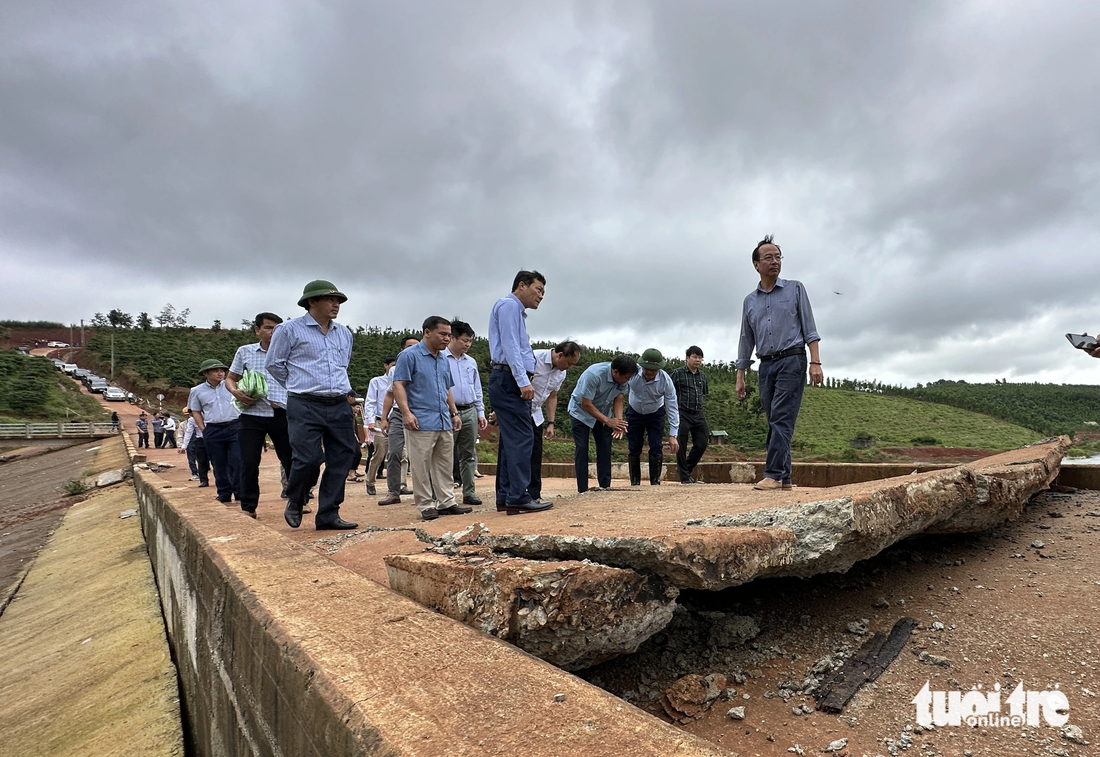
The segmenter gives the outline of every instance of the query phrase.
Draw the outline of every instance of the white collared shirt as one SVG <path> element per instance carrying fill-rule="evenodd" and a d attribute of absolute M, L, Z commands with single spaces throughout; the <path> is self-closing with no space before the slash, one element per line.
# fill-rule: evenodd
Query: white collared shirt
<path fill-rule="evenodd" d="M 534 390 L 534 397 L 531 404 L 532 410 L 532 417 L 536 426 L 541 426 L 544 421 L 543 406 L 551 393 L 560 389 L 567 373 L 553 366 L 551 348 L 534 351 L 535 363 L 535 369 L 531 384 Z"/>

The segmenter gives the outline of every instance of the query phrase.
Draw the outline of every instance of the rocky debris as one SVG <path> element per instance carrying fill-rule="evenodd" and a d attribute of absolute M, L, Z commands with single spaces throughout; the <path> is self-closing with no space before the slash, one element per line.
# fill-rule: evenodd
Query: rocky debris
<path fill-rule="evenodd" d="M 129 476 L 129 469 L 117 469 L 101 473 L 98 477 L 95 484 L 97 488 L 102 488 L 121 483 Z"/>
<path fill-rule="evenodd" d="M 794 552 L 795 536 L 791 531 L 781 528 L 711 528 L 703 523 L 701 528 L 688 528 L 653 535 L 633 534 L 622 536 L 585 536 L 555 533 L 483 535 L 477 542 L 496 551 L 536 560 L 557 559 L 586 560 L 657 575 L 679 588 L 720 589 L 740 585 L 782 565 L 791 564 Z"/>
<path fill-rule="evenodd" d="M 129 509 L 120 512 L 119 519 L 127 519 L 136 516 L 138 513 L 137 509 Z"/>
<path fill-rule="evenodd" d="M 134 463 L 134 468 L 141 470 L 147 470 L 153 473 L 157 473 L 163 470 L 173 469 L 176 466 L 174 464 L 154 461 L 147 462 L 143 460 L 139 461 L 136 455 L 132 461 Z"/>
<path fill-rule="evenodd" d="M 787 749 L 787 753 L 792 753 L 796 755 L 805 755 L 804 749 L 797 743 Z"/>
<path fill-rule="evenodd" d="M 921 662 L 925 664 L 949 668 L 952 666 L 950 661 L 947 657 L 931 654 L 926 651 L 920 651 L 917 655 L 917 659 Z"/>
<path fill-rule="evenodd" d="M 868 627 L 869 621 L 868 619 L 860 619 L 862 620 L 849 622 L 847 625 L 847 631 L 852 634 L 861 636 L 866 635 L 869 633 Z"/>
<path fill-rule="evenodd" d="M 728 710 L 727 715 L 730 719 L 737 720 L 744 720 L 746 713 L 745 706 L 737 706 Z"/>
<path fill-rule="evenodd" d="M 830 753 L 838 752 L 846 748 L 848 742 L 848 738 L 842 738 L 840 739 L 830 742 L 821 752 Z"/>
<path fill-rule="evenodd" d="M 708 646 L 714 648 L 729 648 L 741 646 L 759 635 L 760 629 L 755 619 L 750 616 L 732 615 L 720 612 L 712 612 L 704 611 L 697 614 L 700 618 L 710 623 L 707 639 Z"/>
<path fill-rule="evenodd" d="M 1081 728 L 1077 725 L 1067 724 L 1061 728 L 1060 734 L 1065 740 L 1081 745 L 1087 745 L 1090 743 L 1086 740 Z"/>
<path fill-rule="evenodd" d="M 845 644 L 832 654 L 823 655 L 814 663 L 802 684 L 802 690 L 806 693 L 812 693 L 816 691 L 824 679 L 836 670 L 842 667 L 853 651 L 849 645 Z"/>
<path fill-rule="evenodd" d="M 1040 540 L 1035 540 L 1031 543 L 1031 547 L 1036 550 L 1043 549 L 1045 546 L 1044 542 Z"/>
<path fill-rule="evenodd" d="M 385 558 L 391 588 L 426 606 L 491 635 L 497 636 L 565 670 L 583 669 L 621 654 L 633 653 L 642 642 L 665 627 L 673 616 L 678 590 L 665 584 L 661 579 L 632 571 L 581 561 L 542 562 L 494 555 L 486 547 L 472 547 L 455 556 L 429 552 L 412 555 L 395 555 Z"/>
<path fill-rule="evenodd" d="M 704 677 L 697 674 L 689 674 L 677 680 L 664 693 L 661 703 L 666 713 L 676 722 L 686 724 L 703 717 L 713 704 L 722 694 L 726 687 L 726 677 L 720 674 L 711 674 Z"/>

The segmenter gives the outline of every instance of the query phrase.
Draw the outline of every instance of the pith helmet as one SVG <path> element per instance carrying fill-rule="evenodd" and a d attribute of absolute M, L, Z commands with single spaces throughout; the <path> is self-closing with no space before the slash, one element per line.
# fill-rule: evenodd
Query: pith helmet
<path fill-rule="evenodd" d="M 215 359 L 208 359 L 203 361 L 199 368 L 200 373 L 203 374 L 209 370 L 219 368 L 228 370 L 228 366 L 227 366 L 219 360 Z"/>
<path fill-rule="evenodd" d="M 307 284 L 304 288 L 302 297 L 298 301 L 298 306 L 308 309 L 308 299 L 329 295 L 337 296 L 341 302 L 347 301 L 347 296 L 340 292 L 331 282 L 323 280 L 314 280 Z"/>
<path fill-rule="evenodd" d="M 651 348 L 644 351 L 639 362 L 640 366 L 645 369 L 655 370 L 663 368 L 666 362 L 662 354 L 658 349 Z"/>

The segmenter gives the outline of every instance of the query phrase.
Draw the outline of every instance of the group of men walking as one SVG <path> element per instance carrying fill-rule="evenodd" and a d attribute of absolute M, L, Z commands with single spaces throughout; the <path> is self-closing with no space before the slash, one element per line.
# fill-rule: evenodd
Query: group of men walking
<path fill-rule="evenodd" d="M 254 518 L 259 496 L 258 470 L 265 437 L 270 437 L 287 478 L 285 518 L 290 527 L 299 527 L 311 491 L 320 477 L 315 525 L 319 529 L 354 529 L 358 525 L 340 518 L 347 473 L 356 464 L 359 442 L 352 408 L 356 401 L 347 373 L 352 347 L 352 333 L 335 319 L 347 297 L 327 280 L 308 283 L 298 304 L 307 312 L 286 322 L 272 313 L 259 313 L 254 323 L 259 342 L 239 348 L 230 367 L 211 359 L 199 366 L 206 381 L 193 388 L 187 404 L 214 470 L 219 502 L 237 501 Z M 477 432 L 488 424 L 478 364 L 467 353 L 476 333 L 468 323 L 432 315 L 423 322 L 421 338 L 406 338 L 398 355 L 384 359 L 384 374 L 371 380 L 364 403 L 364 420 L 379 459 L 387 459 L 387 493 L 378 505 L 395 505 L 409 492 L 424 521 L 467 512 L 482 503 L 475 486 Z M 699 346 L 687 348 L 684 365 L 668 373 L 660 350 L 646 349 L 638 362 L 630 354 L 589 366 L 580 376 L 568 403 L 578 492 L 589 491 L 589 447 L 595 442 L 597 486 L 605 489 L 611 484 L 611 440 L 627 436 L 630 485 L 642 483 L 641 454 L 648 440 L 647 472 L 650 485 L 661 484 L 666 423 L 680 483 L 689 484 L 710 437 L 702 405 L 709 389 Z M 542 440 L 555 438 L 558 394 L 568 370 L 581 358 L 582 347 L 567 340 L 548 350 L 533 351 L 526 329 L 527 311 L 537 309 L 546 294 L 546 278 L 537 271 L 519 271 L 508 294 L 493 304 L 487 330 L 491 363 L 487 391 L 500 436 L 495 497 L 497 510 L 513 515 L 543 512 L 553 505 L 541 497 Z M 751 253 L 761 283 L 744 299 L 737 365 L 737 396 L 746 397 L 745 375 L 754 349 L 760 359 L 759 392 L 769 429 L 765 476 L 755 487 L 764 490 L 790 488 L 790 445 L 807 374 L 814 385 L 823 381 L 815 323 L 802 282 L 780 279 L 782 253 L 769 235 Z M 253 397 L 240 386 L 249 371 L 262 373 L 267 381 L 267 394 Z M 377 464 L 370 464 L 366 491 L 375 495 Z M 413 489 L 404 488 L 406 460 Z M 462 500 L 456 494 L 456 465 Z"/>

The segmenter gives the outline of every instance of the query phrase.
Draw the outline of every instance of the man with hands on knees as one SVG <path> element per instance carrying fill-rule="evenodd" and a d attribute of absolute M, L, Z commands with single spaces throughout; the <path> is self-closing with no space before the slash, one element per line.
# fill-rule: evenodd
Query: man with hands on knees
<path fill-rule="evenodd" d="M 638 365 L 634 357 L 623 354 L 611 361 L 591 365 L 579 377 L 568 406 L 575 445 L 575 472 L 579 493 L 589 491 L 589 437 L 595 438 L 598 487 L 602 489 L 611 488 L 611 440 L 623 438 L 628 425 L 623 418 L 623 394 L 627 392 L 627 384 L 638 371 Z"/>

